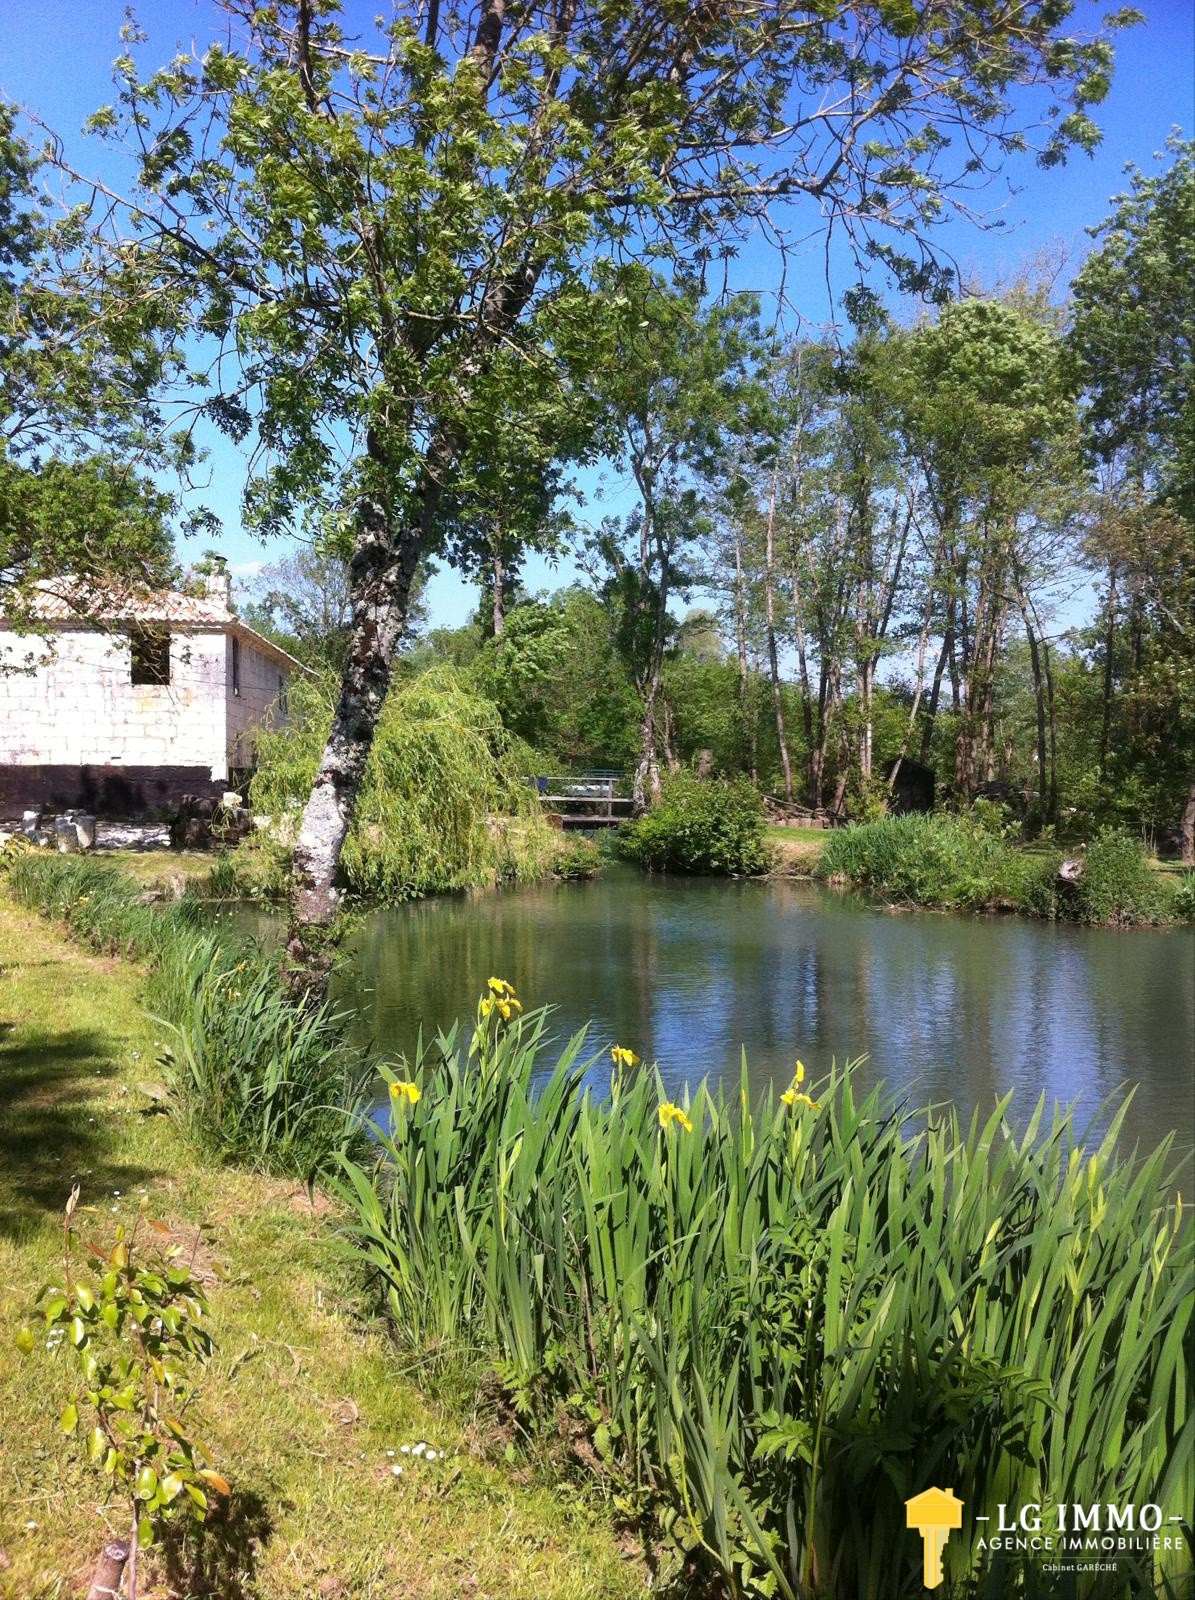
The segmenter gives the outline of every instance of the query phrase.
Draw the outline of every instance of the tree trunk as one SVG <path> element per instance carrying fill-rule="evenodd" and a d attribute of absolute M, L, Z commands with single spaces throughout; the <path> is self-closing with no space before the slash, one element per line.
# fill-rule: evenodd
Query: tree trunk
<path fill-rule="evenodd" d="M 1181 861 L 1185 867 L 1195 867 L 1195 779 L 1190 784 L 1187 802 L 1182 816 L 1180 828 L 1181 838 Z"/>
<path fill-rule="evenodd" d="M 649 805 L 657 803 L 661 793 L 655 722 L 654 695 L 648 699 L 640 726 L 640 755 L 634 776 L 632 793 L 633 807 L 636 814 L 642 814 Z"/>
<path fill-rule="evenodd" d="M 504 568 L 500 549 L 495 547 L 493 556 L 492 569 L 493 596 L 492 617 L 492 630 L 498 651 L 502 649 L 504 630 Z"/>
<path fill-rule="evenodd" d="M 1106 606 L 1105 657 L 1103 677 L 1103 696 L 1098 771 L 1101 784 L 1105 781 L 1109 749 L 1114 679 L 1115 620 L 1117 569 L 1115 562 L 1109 564 L 1109 586 Z"/>
<path fill-rule="evenodd" d="M 778 470 L 773 470 L 766 523 L 765 546 L 765 600 L 766 638 L 776 727 L 786 803 L 792 805 L 794 796 L 790 758 L 784 716 L 782 691 L 779 672 L 774 599 L 774 571 L 775 565 L 774 528 Z"/>
<path fill-rule="evenodd" d="M 119 1540 L 111 1540 L 104 1546 L 94 1572 L 86 1600 L 118 1600 L 125 1568 L 130 1556 L 130 1544 Z"/>
<path fill-rule="evenodd" d="M 358 794 L 391 678 L 392 661 L 405 625 L 408 599 L 422 543 L 420 527 L 407 528 L 391 540 L 384 505 L 368 496 L 358 508 L 356 541 L 350 569 L 353 621 L 337 706 L 299 829 L 293 860 L 293 898 L 288 952 L 301 977 L 319 979 L 330 967 L 324 937 L 339 908 L 335 883 L 340 857 L 354 816 Z M 423 515 L 430 518 L 439 491 L 429 488 L 424 495 Z"/>
<path fill-rule="evenodd" d="M 1017 597 L 1022 616 L 1029 648 L 1035 700 L 1036 726 L 1036 747 L 1038 771 L 1039 809 L 1042 826 L 1046 824 L 1049 807 L 1049 796 L 1047 768 L 1045 689 L 1038 639 L 1031 620 L 1027 600 L 1022 585 L 1018 582 Z"/>

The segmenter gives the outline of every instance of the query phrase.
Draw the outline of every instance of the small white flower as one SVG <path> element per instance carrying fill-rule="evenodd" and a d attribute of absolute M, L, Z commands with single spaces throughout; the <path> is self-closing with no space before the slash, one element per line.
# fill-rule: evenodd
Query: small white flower
<path fill-rule="evenodd" d="M 38 1527 L 38 1522 L 30 1520 L 26 1522 L 24 1526 L 27 1531 L 35 1531 Z"/>
<path fill-rule="evenodd" d="M 392 1458 L 396 1453 L 394 1449 L 388 1449 L 384 1452 L 386 1456 Z"/>
<path fill-rule="evenodd" d="M 419 1442 L 414 1446 L 413 1453 L 416 1457 L 421 1457 L 424 1453 L 427 1445 L 423 1442 Z"/>
<path fill-rule="evenodd" d="M 425 1453 L 425 1459 L 428 1461 L 434 1461 L 437 1457 L 437 1452 L 433 1449 L 428 1449 Z"/>
<path fill-rule="evenodd" d="M 394 1477 L 401 1477 L 403 1474 L 403 1470 L 402 1466 L 396 1464 L 391 1467 L 391 1472 Z"/>
<path fill-rule="evenodd" d="M 405 1444 L 399 1448 L 403 1455 L 409 1455 L 411 1452 L 411 1447 Z"/>

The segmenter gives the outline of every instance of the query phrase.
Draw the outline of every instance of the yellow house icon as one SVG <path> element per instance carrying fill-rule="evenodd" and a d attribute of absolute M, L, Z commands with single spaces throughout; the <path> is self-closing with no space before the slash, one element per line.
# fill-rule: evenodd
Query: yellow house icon
<path fill-rule="evenodd" d="M 927 1589 L 935 1588 L 943 1582 L 942 1553 L 950 1531 L 961 1527 L 963 1502 L 948 1490 L 932 1487 L 906 1501 L 907 1526 L 921 1533 L 923 1544 L 923 1581 Z"/>

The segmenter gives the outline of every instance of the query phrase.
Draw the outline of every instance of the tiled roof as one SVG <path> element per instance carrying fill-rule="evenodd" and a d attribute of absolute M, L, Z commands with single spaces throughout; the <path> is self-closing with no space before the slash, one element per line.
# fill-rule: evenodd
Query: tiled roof
<path fill-rule="evenodd" d="M 293 670 L 306 673 L 308 669 L 289 653 L 243 622 L 231 607 L 227 577 L 220 573 L 209 579 L 195 579 L 196 593 L 179 590 L 156 591 L 110 588 L 98 595 L 95 589 L 67 578 L 39 584 L 39 595 L 34 609 L 42 621 L 68 628 L 73 624 L 80 627 L 119 628 L 131 625 L 167 625 L 184 629 L 223 629 L 236 634 L 264 654 L 287 664 Z"/>

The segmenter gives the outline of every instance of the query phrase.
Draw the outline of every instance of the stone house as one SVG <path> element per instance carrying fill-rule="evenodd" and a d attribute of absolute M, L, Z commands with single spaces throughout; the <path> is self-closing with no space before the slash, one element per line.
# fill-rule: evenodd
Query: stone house
<path fill-rule="evenodd" d="M 239 620 L 231 604 L 229 576 L 222 570 L 195 582 L 196 592 L 174 591 L 132 597 L 112 596 L 85 618 L 61 586 L 47 586 L 37 608 L 47 636 L 15 633 L 0 616 L 0 816 L 15 816 L 27 809 L 83 809 L 108 816 L 161 815 L 175 810 L 183 794 L 215 796 L 243 781 L 254 766 L 256 733 L 285 719 L 288 680 L 303 668 L 295 659 Z"/>

